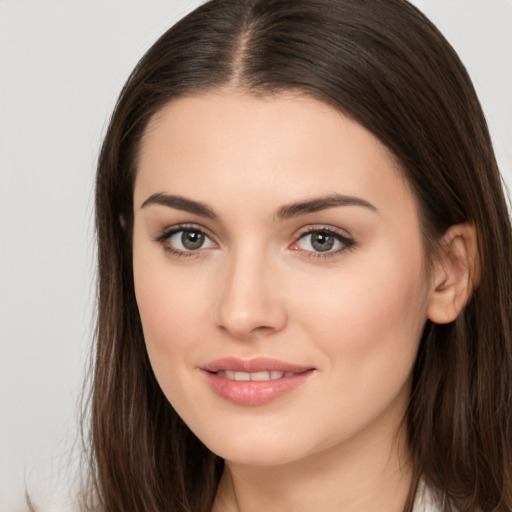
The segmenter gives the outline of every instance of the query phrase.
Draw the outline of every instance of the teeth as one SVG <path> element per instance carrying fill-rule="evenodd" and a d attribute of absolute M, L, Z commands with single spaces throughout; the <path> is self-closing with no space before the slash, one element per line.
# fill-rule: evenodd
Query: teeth
<path fill-rule="evenodd" d="M 267 371 L 262 371 L 264 372 L 257 372 L 249 374 L 250 376 L 250 380 L 253 381 L 261 381 L 268 380 L 271 378 L 271 374 Z"/>
<path fill-rule="evenodd" d="M 271 371 L 267 371 L 255 372 L 251 373 L 226 370 L 217 372 L 218 375 L 226 378 L 230 380 L 241 381 L 259 381 L 274 380 L 295 375 L 293 372 Z"/>

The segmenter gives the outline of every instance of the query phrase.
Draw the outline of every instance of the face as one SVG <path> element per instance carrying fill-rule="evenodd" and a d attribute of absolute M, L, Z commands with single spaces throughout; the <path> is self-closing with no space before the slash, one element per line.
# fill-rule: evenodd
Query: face
<path fill-rule="evenodd" d="M 387 149 L 363 127 L 322 103 L 304 96 L 282 95 L 259 99 L 229 90 L 181 98 L 170 103 L 151 121 L 142 144 L 134 195 L 133 265 L 136 296 L 151 364 L 164 394 L 194 433 L 214 452 L 229 461 L 255 465 L 288 463 L 328 449 L 347 448 L 363 438 L 367 443 L 395 433 L 405 412 L 410 390 L 410 377 L 426 315 L 430 287 L 425 272 L 419 222 L 414 199 Z"/>

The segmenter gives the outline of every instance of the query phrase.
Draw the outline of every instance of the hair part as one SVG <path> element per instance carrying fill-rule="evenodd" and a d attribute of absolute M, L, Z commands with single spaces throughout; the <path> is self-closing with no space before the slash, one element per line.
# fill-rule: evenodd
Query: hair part
<path fill-rule="evenodd" d="M 508 510 L 512 509 L 511 426 L 512 355 L 511 350 L 512 270 L 512 240 L 509 216 L 486 122 L 467 72 L 448 42 L 418 10 L 403 0 L 212 0 L 195 10 L 162 35 L 139 62 L 121 92 L 100 152 L 96 185 L 96 225 L 98 240 L 98 313 L 91 410 L 91 484 L 82 504 L 85 511 L 210 511 L 224 463 L 203 445 L 180 419 L 159 388 L 147 357 L 133 286 L 131 240 L 133 217 L 133 190 L 140 148 L 149 122 L 168 103 L 178 97 L 229 86 L 260 97 L 295 90 L 329 104 L 371 131 L 393 153 L 416 199 L 427 253 L 432 255 L 441 236 L 453 224 L 471 222 L 477 231 L 481 273 L 480 284 L 458 320 L 444 326 L 427 323 L 413 372 L 413 389 L 405 421 L 415 474 L 405 509 L 410 512 L 420 477 L 439 492 L 445 510 Z"/>

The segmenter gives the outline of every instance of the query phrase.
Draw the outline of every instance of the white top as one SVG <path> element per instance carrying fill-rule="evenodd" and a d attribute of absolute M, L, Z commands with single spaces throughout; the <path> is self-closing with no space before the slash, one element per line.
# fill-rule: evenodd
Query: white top
<path fill-rule="evenodd" d="M 423 481 L 421 481 L 418 488 L 414 505 L 413 512 L 441 512 L 441 507 L 438 501 L 434 495 L 431 489 L 427 487 Z"/>

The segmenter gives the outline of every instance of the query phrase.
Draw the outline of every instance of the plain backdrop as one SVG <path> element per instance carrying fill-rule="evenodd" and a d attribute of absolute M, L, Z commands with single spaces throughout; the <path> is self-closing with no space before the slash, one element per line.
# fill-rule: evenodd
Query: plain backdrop
<path fill-rule="evenodd" d="M 22 511 L 25 485 L 42 511 L 73 510 L 66 498 L 77 450 L 72 450 L 77 434 L 77 405 L 92 332 L 94 309 L 93 179 L 99 144 L 119 91 L 134 65 L 155 39 L 184 13 L 199 4 L 199 0 L 0 0 L 0 512 Z M 416 4 L 435 22 L 462 57 L 474 81 L 489 122 L 500 166 L 509 185 L 512 180 L 512 0 L 415 0 Z"/>

